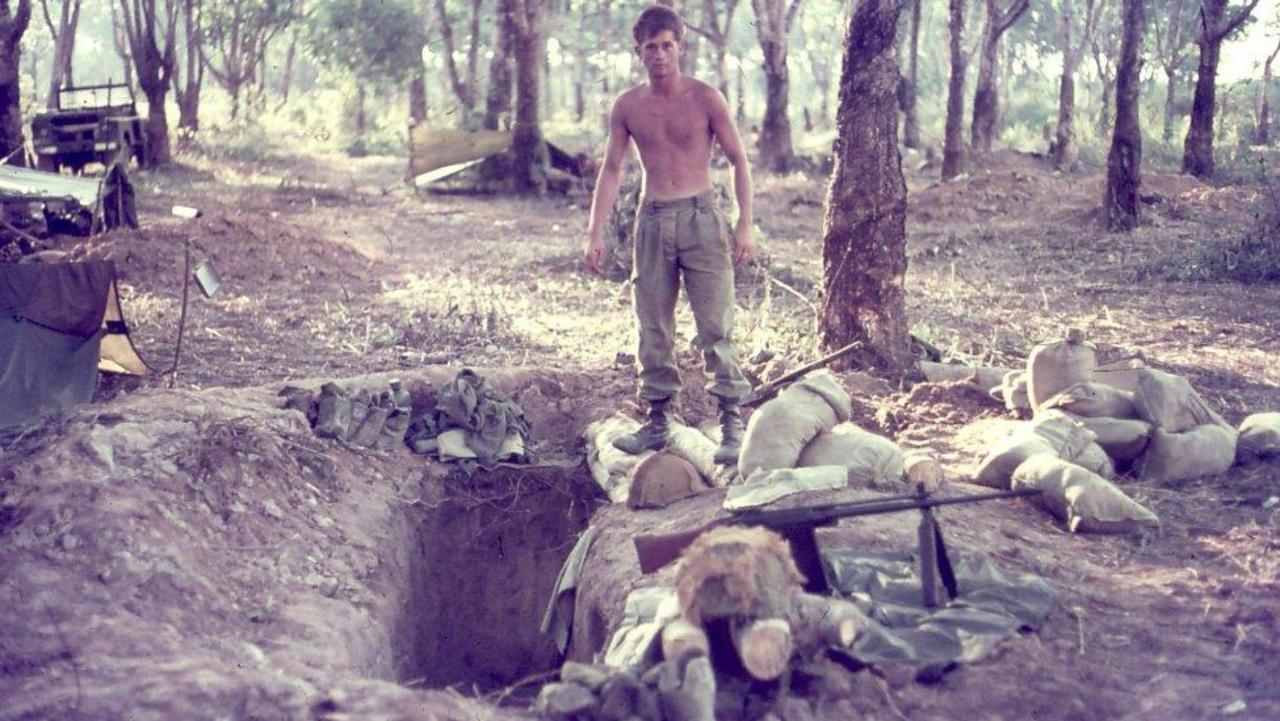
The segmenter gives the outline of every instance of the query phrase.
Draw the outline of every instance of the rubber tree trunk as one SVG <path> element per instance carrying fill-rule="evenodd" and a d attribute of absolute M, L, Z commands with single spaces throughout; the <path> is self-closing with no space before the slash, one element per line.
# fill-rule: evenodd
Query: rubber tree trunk
<path fill-rule="evenodd" d="M 846 34 L 836 122 L 837 136 L 834 146 L 834 169 L 827 196 L 823 232 L 823 301 L 818 318 L 820 344 L 829 350 L 860 340 L 863 348 L 842 363 L 899 374 L 913 366 L 904 301 L 904 280 L 907 264 L 905 249 L 906 190 L 897 143 L 897 87 L 899 76 L 895 48 L 900 0 L 862 0 L 857 5 Z"/>
<path fill-rule="evenodd" d="M 166 106 L 167 84 L 161 83 L 158 88 L 143 86 L 143 92 L 148 101 L 148 112 L 144 127 L 144 134 L 146 138 L 146 154 L 148 165 L 159 166 L 168 164 L 172 160 Z"/>
<path fill-rule="evenodd" d="M 964 141 L 963 130 L 964 97 L 966 61 L 963 45 L 963 34 L 965 14 L 965 0 L 949 0 L 949 52 L 950 62 L 943 156 L 942 179 L 949 180 L 966 172 L 967 155 Z"/>
<path fill-rule="evenodd" d="M 411 79 L 409 86 L 409 111 L 411 124 L 415 125 L 426 120 L 428 115 L 428 105 L 427 101 L 425 69 L 419 66 Z"/>
<path fill-rule="evenodd" d="M 791 129 L 788 115 L 789 97 L 789 73 L 787 59 L 787 42 L 793 11 L 788 9 L 786 0 L 753 0 L 756 17 L 757 36 L 761 48 L 766 85 L 766 106 L 758 142 L 758 161 L 762 169 L 769 172 L 783 173 L 789 171 L 794 159 Z M 798 0 L 792 0 L 793 7 Z"/>
<path fill-rule="evenodd" d="M 1260 89 L 1260 96 L 1258 118 L 1255 134 L 1255 143 L 1259 145 L 1266 145 L 1270 143 L 1269 90 L 1272 80 L 1272 63 L 1276 55 L 1272 54 L 1264 64 L 1263 80 Z"/>
<path fill-rule="evenodd" d="M 489 84 L 487 89 L 485 113 L 482 124 L 485 129 L 496 130 L 501 128 L 504 119 L 509 119 L 511 112 L 513 77 L 511 64 L 512 36 L 515 31 L 512 16 L 514 9 L 514 0 L 498 0 L 497 13 L 494 24 L 495 30 L 494 48 L 489 67 Z"/>
<path fill-rule="evenodd" d="M 26 162 L 22 150 L 24 143 L 20 74 L 21 40 L 29 24 L 31 13 L 30 0 L 19 0 L 16 9 L 11 9 L 8 0 L 0 0 L 0 158 L 8 158 L 10 164 L 25 166 Z"/>
<path fill-rule="evenodd" d="M 1116 79 L 1116 119 L 1107 166 L 1107 181 L 1104 202 L 1104 207 L 1109 231 L 1127 231 L 1137 227 L 1139 220 L 1139 194 L 1141 180 L 1142 135 L 1139 121 L 1140 71 L 1141 61 L 1139 57 L 1145 31 L 1145 0 L 1123 0 L 1123 35 Z"/>
<path fill-rule="evenodd" d="M 1166 90 L 1164 102 L 1164 110 L 1162 132 L 1162 140 L 1167 143 L 1172 141 L 1173 133 L 1174 111 L 1176 100 L 1176 70 L 1172 68 L 1164 68 L 1166 79 Z"/>
<path fill-rule="evenodd" d="M 981 46 L 980 62 L 974 97 L 971 131 L 971 149 L 976 155 L 989 153 L 994 139 L 998 133 L 999 112 L 1000 46 L 1003 35 L 1028 8 L 1028 0 L 1013 0 L 1007 10 L 1001 10 L 998 0 L 986 0 L 986 18 Z"/>
<path fill-rule="evenodd" d="M 919 38 L 921 19 L 921 0 L 911 0 L 911 20 L 910 39 L 908 63 L 909 67 L 907 79 L 908 83 L 904 113 L 903 145 L 908 148 L 919 149 L 921 145 L 917 107 L 918 91 L 918 56 Z"/>
<path fill-rule="evenodd" d="M 1216 73 L 1220 58 L 1220 43 L 1202 41 L 1199 45 L 1199 60 L 1189 128 L 1185 138 L 1182 172 L 1201 178 L 1208 178 L 1213 175 L 1215 168 L 1213 153 L 1213 130 L 1216 100 Z"/>
<path fill-rule="evenodd" d="M 517 192 L 543 194 L 546 190 L 549 159 L 546 144 L 541 134 L 539 119 L 539 104 L 543 59 L 545 55 L 546 38 L 544 27 L 546 0 L 519 0 L 516 8 L 514 46 L 516 73 L 516 110 L 512 142 L 512 185 Z"/>
<path fill-rule="evenodd" d="M 1065 173 L 1073 170 L 1078 154 L 1078 149 L 1074 127 L 1075 103 L 1075 88 L 1074 77 L 1078 66 L 1079 54 L 1072 36 L 1073 12 L 1070 0 L 1064 3 L 1062 19 L 1063 53 L 1063 68 L 1060 80 L 1058 116 L 1053 160 L 1056 169 Z"/>

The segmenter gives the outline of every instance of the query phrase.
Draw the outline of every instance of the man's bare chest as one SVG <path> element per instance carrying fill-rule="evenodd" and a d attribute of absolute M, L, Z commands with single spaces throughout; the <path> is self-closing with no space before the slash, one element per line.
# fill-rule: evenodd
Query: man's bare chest
<path fill-rule="evenodd" d="M 703 109 L 691 103 L 650 103 L 634 109 L 627 119 L 628 129 L 642 151 L 649 148 L 668 148 L 680 151 L 691 151 L 708 146 L 710 135 L 709 117 Z"/>

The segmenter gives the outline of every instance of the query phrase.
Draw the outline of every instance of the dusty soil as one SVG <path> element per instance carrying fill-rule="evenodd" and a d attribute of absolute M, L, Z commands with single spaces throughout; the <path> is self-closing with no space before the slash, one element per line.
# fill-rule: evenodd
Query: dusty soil
<path fill-rule="evenodd" d="M 301 157 L 248 166 L 190 158 L 180 168 L 141 177 L 142 232 L 121 231 L 70 249 L 75 257 L 114 257 L 123 273 L 126 311 L 145 356 L 160 370 L 173 365 L 185 238 L 222 272 L 223 294 L 192 300 L 176 390 L 162 376 L 104 386 L 101 399 L 5 448 L 0 458 L 0 676 L 1 718 L 477 718 L 521 713 L 501 688 L 548 669 L 547 648 L 530 632 L 560 562 L 595 506 L 574 440 L 587 421 L 632 402 L 629 288 L 584 274 L 578 262 L 587 198 L 512 199 L 488 196 L 418 195 L 398 186 L 401 160 Z M 948 511 L 942 518 L 954 547 L 985 551 L 1011 569 L 1041 573 L 1062 590 L 1061 602 L 1040 633 L 1012 640 L 987 659 L 925 687 L 888 671 L 856 685 L 853 697 L 813 702 L 820 718 L 1280 719 L 1280 622 L 1276 462 L 1172 487 L 1127 480 L 1125 488 L 1162 517 L 1160 530 L 1140 537 L 1072 536 L 1029 504 L 999 503 Z M 1017 367 L 1035 342 L 1081 325 L 1110 358 L 1142 354 L 1150 364 L 1185 374 L 1233 422 L 1251 412 L 1280 409 L 1280 286 L 1162 282 L 1148 270 L 1197 242 L 1243 231 L 1260 199 L 1251 188 L 1214 188 L 1180 176 L 1147 175 L 1147 222 L 1131 235 L 1109 235 L 1098 227 L 1099 178 L 1054 176 L 1036 158 L 1004 153 L 966 179 L 941 186 L 926 171 L 910 177 L 908 305 L 913 330 L 955 359 Z M 276 409 L 272 394 L 283 383 L 386 372 L 415 382 L 420 393 L 466 364 L 484 369 L 532 415 L 542 466 L 466 481 L 405 451 L 364 452 L 312 438 L 298 414 Z M 811 354 L 824 181 L 798 175 L 761 181 L 757 206 L 765 261 L 740 274 L 738 327 L 744 358 L 771 349 L 793 365 Z M 859 420 L 908 446 L 932 448 L 958 483 L 1011 419 L 977 389 L 949 383 L 892 389 L 849 375 Z M 604 532 L 591 557 L 574 654 L 587 656 L 618 620 L 625 592 L 640 579 L 626 539 L 637 530 L 678 527 L 709 515 L 719 496 L 707 496 L 642 515 L 609 506 L 593 516 Z M 911 544 L 915 526 L 903 520 L 879 519 L 836 528 L 826 542 L 896 548 Z M 681 413 L 697 423 L 710 411 L 693 352 L 685 350 Z M 172 204 L 196 205 L 205 216 L 186 222 L 164 215 Z M 748 364 L 760 376 L 776 374 L 776 362 Z"/>

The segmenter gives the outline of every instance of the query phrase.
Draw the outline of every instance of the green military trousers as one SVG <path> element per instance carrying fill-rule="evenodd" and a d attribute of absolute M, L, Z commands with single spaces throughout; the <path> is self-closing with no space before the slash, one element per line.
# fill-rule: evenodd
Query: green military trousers
<path fill-rule="evenodd" d="M 695 345 L 702 353 L 707 371 L 713 375 L 707 391 L 725 400 L 739 401 L 751 390 L 739 368 L 737 355 L 731 340 L 734 305 L 734 271 L 729 238 L 712 190 L 696 196 L 673 200 L 646 200 L 641 204 L 636 218 L 633 271 L 634 306 L 638 320 L 641 399 L 652 401 L 673 397 L 681 387 L 679 370 L 674 358 L 675 312 L 681 277 L 692 309 L 696 330 Z"/>

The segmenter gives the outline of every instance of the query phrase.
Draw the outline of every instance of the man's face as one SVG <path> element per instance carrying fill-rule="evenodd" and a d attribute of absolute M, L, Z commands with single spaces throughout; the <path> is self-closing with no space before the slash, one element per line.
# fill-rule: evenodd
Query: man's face
<path fill-rule="evenodd" d="M 678 72 L 678 64 L 682 46 L 681 42 L 676 39 L 674 32 L 668 29 L 656 33 L 637 46 L 637 52 L 648 74 L 652 77 L 663 77 Z"/>

